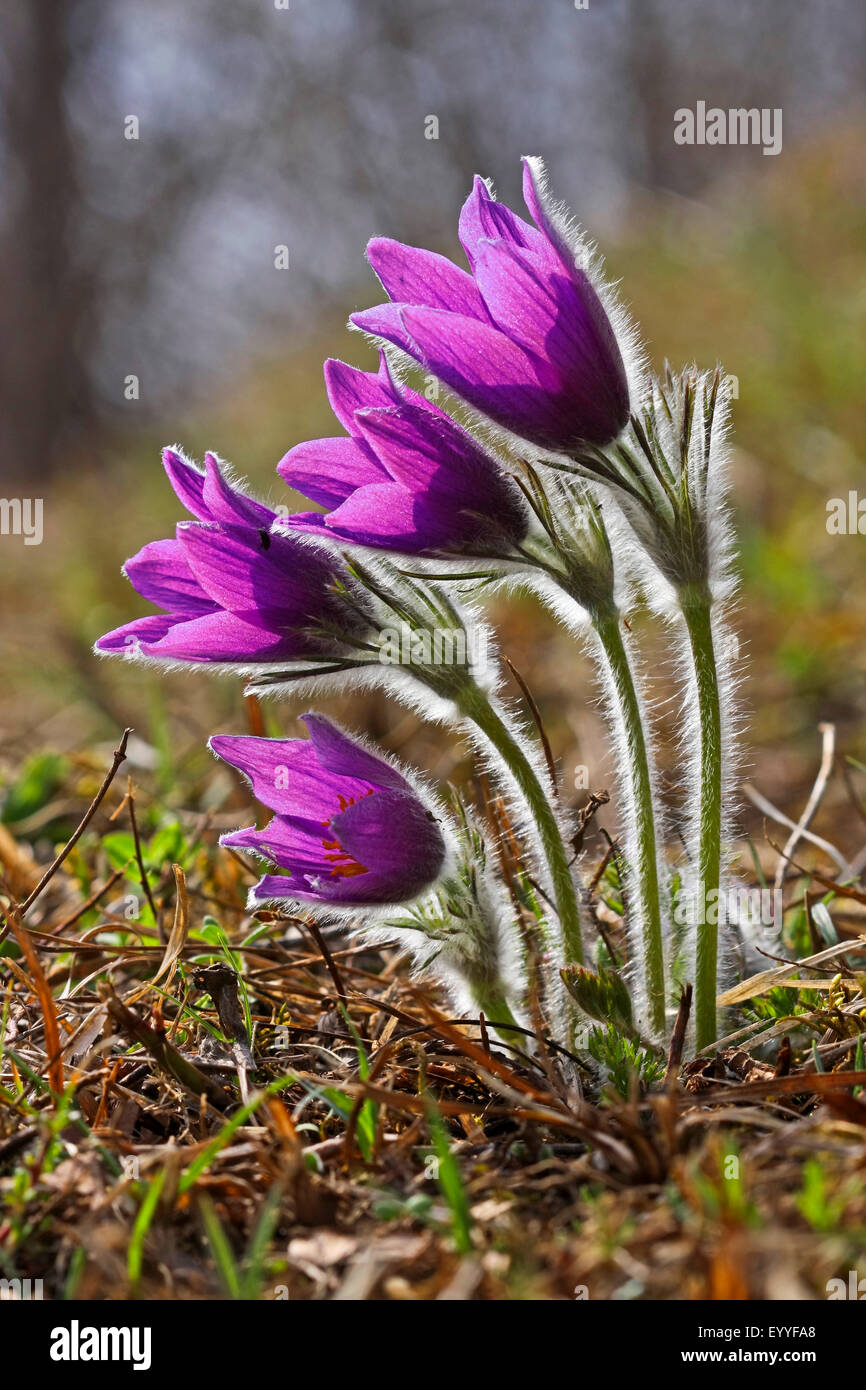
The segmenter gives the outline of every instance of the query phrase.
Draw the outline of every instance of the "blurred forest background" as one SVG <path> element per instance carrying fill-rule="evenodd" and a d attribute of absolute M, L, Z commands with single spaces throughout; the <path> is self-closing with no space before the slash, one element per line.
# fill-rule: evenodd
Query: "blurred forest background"
<path fill-rule="evenodd" d="M 32 835 L 58 820 L 47 783 L 86 748 L 98 759 L 127 722 L 137 729 L 133 759 L 168 803 L 217 800 L 220 774 L 202 747 L 208 732 L 246 727 L 239 683 L 98 661 L 89 650 L 99 633 L 146 609 L 119 574 L 121 562 L 148 540 L 169 534 L 180 514 L 158 461 L 160 446 L 177 442 L 198 459 L 210 446 L 273 501 L 287 500 L 272 470 L 291 444 L 334 431 L 320 375 L 327 354 L 371 366 L 372 353 L 343 327 L 350 311 L 380 298 L 362 251 L 369 236 L 382 233 L 457 255 L 457 213 L 476 170 L 519 207 L 519 155 L 543 153 L 557 191 L 598 239 L 650 344 L 654 361 L 722 363 L 736 378 L 736 507 L 741 544 L 744 686 L 749 774 L 787 812 L 798 815 L 817 761 L 819 721 L 836 721 L 843 753 L 864 760 L 864 537 L 827 535 L 826 500 L 866 488 L 863 394 L 866 327 L 866 7 L 858 0 L 588 0 L 410 0 L 185 0 L 3 0 L 0 28 L 0 495 L 44 498 L 44 544 L 0 536 L 3 678 L 0 690 L 0 785 L 29 766 L 39 795 L 18 788 L 2 815 Z M 527 601 L 504 614 L 504 647 L 535 693 L 565 772 L 584 763 L 596 788 L 610 775 L 592 689 L 569 641 Z M 676 146 L 673 112 L 696 104 L 783 109 L 783 149 Z M 464 752 L 378 697 L 330 707 L 443 778 L 466 774 Z M 677 714 L 659 634 L 646 633 L 663 723 L 676 733 Z M 295 733 L 293 706 L 270 708 L 269 728 Z M 840 833 L 864 838 L 852 809 Z M 288 248 L 289 269 L 275 268 L 276 247 Z"/>

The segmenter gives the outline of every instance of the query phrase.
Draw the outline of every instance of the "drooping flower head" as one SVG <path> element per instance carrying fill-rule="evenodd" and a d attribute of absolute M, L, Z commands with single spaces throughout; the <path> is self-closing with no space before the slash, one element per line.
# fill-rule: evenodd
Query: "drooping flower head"
<path fill-rule="evenodd" d="M 331 359 L 325 365 L 326 386 L 334 413 L 350 435 L 300 444 L 288 452 L 277 468 L 288 485 L 331 510 L 327 514 L 301 513 L 287 519 L 293 529 L 367 546 L 410 553 L 508 554 L 512 544 L 525 536 L 529 522 L 519 492 L 492 457 L 434 403 L 394 381 L 383 352 L 378 373 L 368 373 Z"/>
<path fill-rule="evenodd" d="M 163 462 L 176 494 L 197 521 L 178 524 L 175 538 L 150 543 L 124 565 L 124 572 L 140 595 L 165 611 L 132 621 L 98 639 L 96 650 L 176 662 L 237 664 L 241 670 L 263 663 L 295 660 L 318 648 L 308 630 L 335 613 L 332 595 L 333 566 L 321 553 L 288 536 L 271 532 L 276 513 L 230 484 L 212 453 L 206 455 L 204 474 L 175 450 L 164 450 Z"/>
<path fill-rule="evenodd" d="M 477 617 L 439 587 L 402 574 L 384 555 L 371 566 L 336 554 L 316 537 L 285 532 L 276 514 L 229 483 L 213 455 L 207 455 L 205 474 L 172 449 L 163 459 L 178 496 L 198 520 L 179 524 L 175 539 L 150 543 L 123 567 L 139 593 L 165 611 L 127 623 L 96 641 L 96 651 L 171 664 L 205 664 L 252 678 L 249 690 L 262 693 L 332 682 L 383 686 L 440 717 L 449 717 L 464 687 L 488 678 L 487 630 Z"/>
<path fill-rule="evenodd" d="M 355 326 L 394 345 L 422 365 L 489 420 L 543 450 L 569 454 L 583 444 L 605 445 L 618 435 L 629 418 L 629 386 L 621 346 L 595 284 L 593 257 L 583 248 L 576 253 L 564 231 L 562 218 L 547 206 L 540 160 L 524 160 L 524 196 L 534 227 L 493 198 L 485 182 L 478 177 L 461 214 L 459 230 L 470 274 L 440 255 L 383 238 L 374 239 L 367 248 L 370 261 L 392 302 L 351 316 Z"/>
<path fill-rule="evenodd" d="M 216 736 L 210 740 L 210 749 L 249 778 L 257 799 L 277 814 L 264 830 L 244 829 L 221 837 L 221 844 L 249 851 L 290 872 L 287 876 L 265 875 L 250 893 L 254 903 L 290 899 L 347 907 L 406 903 L 428 890 L 442 874 L 448 854 L 445 838 L 433 813 L 403 775 L 384 758 L 371 753 L 320 714 L 304 715 L 310 740 L 275 740 L 244 736 Z"/>

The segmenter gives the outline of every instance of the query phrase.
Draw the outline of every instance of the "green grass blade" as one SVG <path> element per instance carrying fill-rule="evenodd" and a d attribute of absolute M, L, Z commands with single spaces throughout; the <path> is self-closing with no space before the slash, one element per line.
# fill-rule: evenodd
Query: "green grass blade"
<path fill-rule="evenodd" d="M 130 1284 L 134 1290 L 139 1282 L 142 1268 L 144 1243 L 154 1215 L 165 1180 L 166 1170 L 162 1168 L 149 1184 L 134 1222 L 127 1254 L 127 1267 Z"/>

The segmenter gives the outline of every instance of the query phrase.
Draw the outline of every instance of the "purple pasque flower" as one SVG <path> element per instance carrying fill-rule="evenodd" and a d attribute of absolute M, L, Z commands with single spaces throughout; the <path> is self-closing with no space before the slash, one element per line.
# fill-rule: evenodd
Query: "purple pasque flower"
<path fill-rule="evenodd" d="M 256 798 L 276 813 L 265 829 L 246 828 L 220 837 L 220 844 L 247 850 L 290 872 L 288 876 L 265 875 L 250 893 L 254 903 L 290 899 L 352 907 L 398 904 L 419 896 L 439 878 L 447 859 L 447 846 L 438 822 L 406 778 L 383 758 L 372 754 L 320 714 L 303 715 L 310 740 L 279 740 L 245 736 L 213 736 L 210 749 L 249 778 Z"/>
<path fill-rule="evenodd" d="M 124 571 L 140 595 L 164 611 L 132 621 L 98 639 L 96 650 L 169 661 L 236 664 L 242 669 L 265 662 L 289 661 L 306 656 L 318 646 L 307 629 L 327 621 L 335 604 L 330 587 L 335 573 L 326 558 L 299 539 L 271 532 L 276 513 L 230 484 L 213 454 L 206 454 L 203 474 L 176 450 L 164 450 L 163 462 L 177 495 L 197 521 L 178 524 L 175 538 L 149 543 L 125 564 Z"/>
<path fill-rule="evenodd" d="M 365 372 L 333 359 L 325 362 L 325 382 L 332 408 L 349 435 L 303 443 L 290 450 L 278 465 L 278 472 L 291 487 L 330 509 L 329 513 L 300 513 L 288 519 L 293 529 L 372 547 L 409 552 L 506 553 L 527 534 L 528 518 L 517 487 L 483 449 L 443 411 L 417 393 L 395 383 L 383 352 L 378 373 Z"/>
<path fill-rule="evenodd" d="M 560 228 L 560 217 L 547 209 L 541 160 L 524 160 L 524 199 L 536 226 L 530 225 L 493 198 L 485 182 L 478 177 L 460 216 L 459 235 L 472 273 L 467 273 L 443 256 L 379 237 L 369 242 L 368 258 L 392 302 L 351 316 L 355 326 L 398 347 L 493 422 L 541 449 L 571 454 L 587 444 L 603 445 L 613 440 L 627 423 L 630 405 L 627 375 L 616 333 L 590 277 L 589 256 L 577 255 Z"/>

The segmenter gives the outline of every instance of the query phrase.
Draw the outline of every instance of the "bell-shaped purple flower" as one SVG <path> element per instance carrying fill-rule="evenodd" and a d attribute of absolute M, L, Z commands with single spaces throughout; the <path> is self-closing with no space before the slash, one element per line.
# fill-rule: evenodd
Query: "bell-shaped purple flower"
<path fill-rule="evenodd" d="M 162 459 L 178 497 L 197 520 L 178 525 L 175 538 L 150 543 L 124 565 L 124 571 L 140 595 L 164 611 L 128 623 L 98 639 L 97 652 L 118 653 L 168 661 L 238 664 L 243 668 L 271 661 L 289 661 L 306 656 L 317 645 L 307 629 L 326 620 L 333 602 L 330 590 L 334 572 L 323 555 L 297 539 L 271 531 L 276 514 L 229 483 L 212 454 L 206 455 L 204 474 L 174 450 L 166 450 Z"/>
<path fill-rule="evenodd" d="M 276 740 L 244 736 L 216 736 L 209 741 L 212 751 L 246 775 L 258 800 L 277 813 L 265 829 L 248 828 L 222 836 L 219 843 L 249 851 L 289 872 L 288 876 L 265 875 L 251 892 L 253 902 L 293 899 L 349 907 L 372 907 L 406 902 L 421 894 L 438 880 L 447 859 L 446 842 L 436 819 L 407 779 L 385 759 L 371 753 L 320 714 L 304 715 L 310 740 Z"/>
<path fill-rule="evenodd" d="M 325 363 L 325 382 L 333 410 L 350 435 L 303 443 L 290 450 L 278 465 L 278 472 L 289 485 L 330 510 L 327 514 L 301 513 L 288 519 L 294 529 L 368 546 L 406 552 L 505 553 L 527 533 L 528 519 L 518 489 L 488 454 L 444 412 L 417 393 L 395 383 L 383 352 L 378 373 L 368 373 L 334 360 Z"/>
<path fill-rule="evenodd" d="M 544 200 L 542 164 L 538 160 L 524 160 L 524 199 L 536 225 L 530 225 L 494 199 L 479 177 L 460 217 L 460 238 L 472 273 L 467 273 L 440 255 L 379 237 L 369 243 L 368 258 L 392 302 L 351 316 L 355 326 L 400 348 L 490 420 L 541 449 L 570 454 L 589 444 L 602 446 L 615 438 L 627 423 L 630 405 L 627 375 L 617 336 L 591 278 L 590 256 L 576 255 Z"/>

